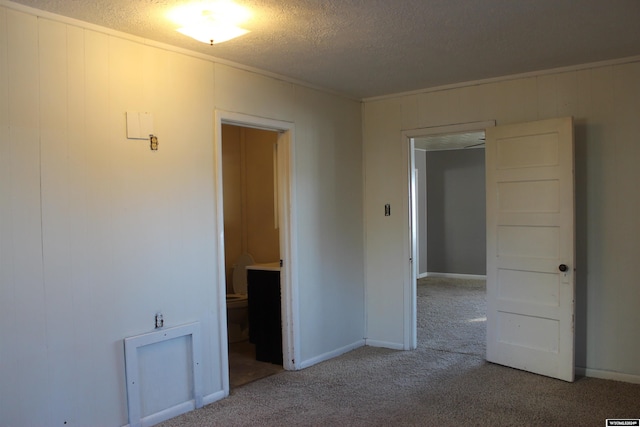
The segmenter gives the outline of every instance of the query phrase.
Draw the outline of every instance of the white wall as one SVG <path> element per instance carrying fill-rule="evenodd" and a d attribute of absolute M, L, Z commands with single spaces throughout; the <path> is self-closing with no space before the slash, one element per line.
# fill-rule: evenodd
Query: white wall
<path fill-rule="evenodd" d="M 155 311 L 162 310 L 167 327 L 198 320 L 202 324 L 204 354 L 203 379 L 204 395 L 214 395 L 222 390 L 221 353 L 217 307 L 217 258 L 213 145 L 215 108 L 295 123 L 295 164 L 297 189 L 301 355 L 305 361 L 361 341 L 364 334 L 364 295 L 362 203 L 361 106 L 353 101 L 162 48 L 147 46 L 140 40 L 76 26 L 59 19 L 48 19 L 0 6 L 0 425 L 124 425 L 127 421 L 123 344 L 124 337 L 152 331 Z M 125 111 L 152 111 L 160 151 L 150 152 L 148 142 L 125 139 Z"/>
<path fill-rule="evenodd" d="M 458 149 L 426 151 L 426 163 L 427 187 L 425 191 L 428 205 L 427 226 L 429 238 L 427 244 L 428 260 L 428 273 L 468 274 L 484 276 L 486 272 L 486 247 L 485 156 L 484 149 Z"/>
<path fill-rule="evenodd" d="M 640 311 L 636 308 L 640 297 L 640 194 L 637 190 L 640 174 L 638 163 L 640 156 L 640 61 L 488 83 L 476 83 L 456 88 L 366 101 L 364 107 L 366 256 L 368 339 L 399 344 L 403 342 L 403 284 L 399 279 L 407 266 L 402 254 L 407 244 L 407 207 L 401 203 L 406 184 L 405 169 L 400 134 L 402 130 L 433 126 L 490 120 L 496 120 L 498 125 L 573 115 L 576 123 L 576 204 L 577 250 L 576 365 L 592 375 L 640 381 L 640 343 L 635 326 L 640 324 Z M 386 219 L 380 208 L 387 200 L 396 205 L 396 215 Z"/>
<path fill-rule="evenodd" d="M 298 230 L 300 241 L 305 243 L 299 250 L 300 319 L 303 345 L 301 352 L 302 360 L 310 360 L 330 350 L 327 342 L 340 343 L 344 348 L 352 344 L 354 337 L 364 338 L 364 236 L 362 201 L 363 183 L 362 160 L 361 106 L 350 102 L 338 102 L 330 95 L 302 87 L 295 87 L 296 154 L 298 213 Z M 326 143 L 338 139 L 337 143 Z"/>

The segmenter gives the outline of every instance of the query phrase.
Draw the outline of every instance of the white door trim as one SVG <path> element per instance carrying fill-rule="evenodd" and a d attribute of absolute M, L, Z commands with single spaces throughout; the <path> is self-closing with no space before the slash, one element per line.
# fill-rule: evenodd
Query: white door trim
<path fill-rule="evenodd" d="M 402 131 L 401 135 L 404 163 L 404 169 L 403 173 L 407 178 L 407 191 L 403 193 L 407 199 L 402 201 L 409 211 L 407 239 L 404 245 L 405 250 L 404 259 L 409 260 L 407 271 L 405 269 L 403 295 L 404 302 L 403 319 L 403 349 L 408 350 L 417 348 L 417 266 L 417 217 L 415 205 L 415 173 L 414 138 L 428 136 L 482 131 L 489 127 L 493 127 L 497 123 L 493 120 L 431 127 L 420 128 Z"/>
<path fill-rule="evenodd" d="M 215 109 L 214 150 L 216 219 L 218 282 L 216 291 L 218 298 L 219 343 L 221 366 L 221 374 L 225 396 L 229 394 L 229 369 L 227 345 L 226 292 L 225 280 L 223 187 L 222 178 L 222 123 L 239 126 L 269 130 L 278 132 L 277 164 L 278 168 L 278 200 L 280 247 L 280 257 L 283 262 L 281 273 L 283 340 L 283 367 L 287 370 L 299 370 L 299 319 L 297 265 L 297 221 L 295 195 L 294 135 L 295 127 L 293 123 Z"/>

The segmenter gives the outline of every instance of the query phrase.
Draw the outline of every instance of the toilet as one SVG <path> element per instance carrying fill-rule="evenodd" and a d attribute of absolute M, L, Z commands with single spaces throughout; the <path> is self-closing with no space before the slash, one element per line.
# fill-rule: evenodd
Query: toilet
<path fill-rule="evenodd" d="M 253 258 L 250 254 L 246 253 L 239 257 L 234 265 L 232 281 L 234 293 L 226 295 L 227 319 L 228 339 L 229 343 L 234 343 L 244 341 L 249 338 L 248 309 L 247 286 L 247 279 L 246 266 L 256 264 Z"/>

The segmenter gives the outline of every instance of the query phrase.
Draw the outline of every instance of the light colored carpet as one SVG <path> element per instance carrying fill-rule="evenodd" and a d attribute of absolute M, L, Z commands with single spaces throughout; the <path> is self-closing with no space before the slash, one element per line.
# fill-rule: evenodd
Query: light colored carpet
<path fill-rule="evenodd" d="M 484 280 L 437 278 L 428 277 L 418 280 L 417 305 L 418 309 L 417 324 L 418 346 L 422 348 L 472 354 L 483 357 L 485 353 L 486 327 L 486 286 Z"/>
<path fill-rule="evenodd" d="M 300 371 L 280 373 L 236 389 L 228 398 L 165 422 L 160 426 L 411 426 L 603 426 L 606 418 L 640 418 L 640 385 L 588 378 L 568 383 L 484 362 L 484 283 L 480 281 L 420 280 L 418 288 L 418 349 L 414 351 L 399 351 L 370 347 L 362 347 L 339 357 Z"/>

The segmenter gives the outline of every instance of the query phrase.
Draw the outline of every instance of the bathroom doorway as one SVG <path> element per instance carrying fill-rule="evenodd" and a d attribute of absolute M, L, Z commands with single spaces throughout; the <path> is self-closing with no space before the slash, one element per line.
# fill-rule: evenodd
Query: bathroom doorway
<path fill-rule="evenodd" d="M 277 146 L 278 132 L 222 123 L 222 158 L 224 225 L 225 268 L 227 303 L 227 335 L 229 346 L 229 380 L 231 389 L 281 371 L 282 365 L 261 361 L 256 354 L 256 345 L 250 336 L 247 291 L 246 268 L 260 264 L 279 264 L 280 259 L 277 196 Z"/>
<path fill-rule="evenodd" d="M 216 126 L 215 151 L 217 208 L 218 265 L 225 267 L 219 269 L 217 292 L 219 300 L 221 378 L 226 395 L 230 388 L 279 371 L 296 369 L 297 281 L 295 277 L 295 253 L 292 249 L 295 210 L 292 198 L 292 171 L 293 124 L 235 113 L 216 111 Z M 277 364 L 255 361 L 255 346 L 248 340 L 250 329 L 246 322 L 228 318 L 232 311 L 237 315 L 237 310 L 227 310 L 227 294 L 243 292 L 236 277 L 244 274 L 246 265 L 278 265 L 281 298 L 279 310 L 282 327 L 281 333 L 282 363 Z"/>

